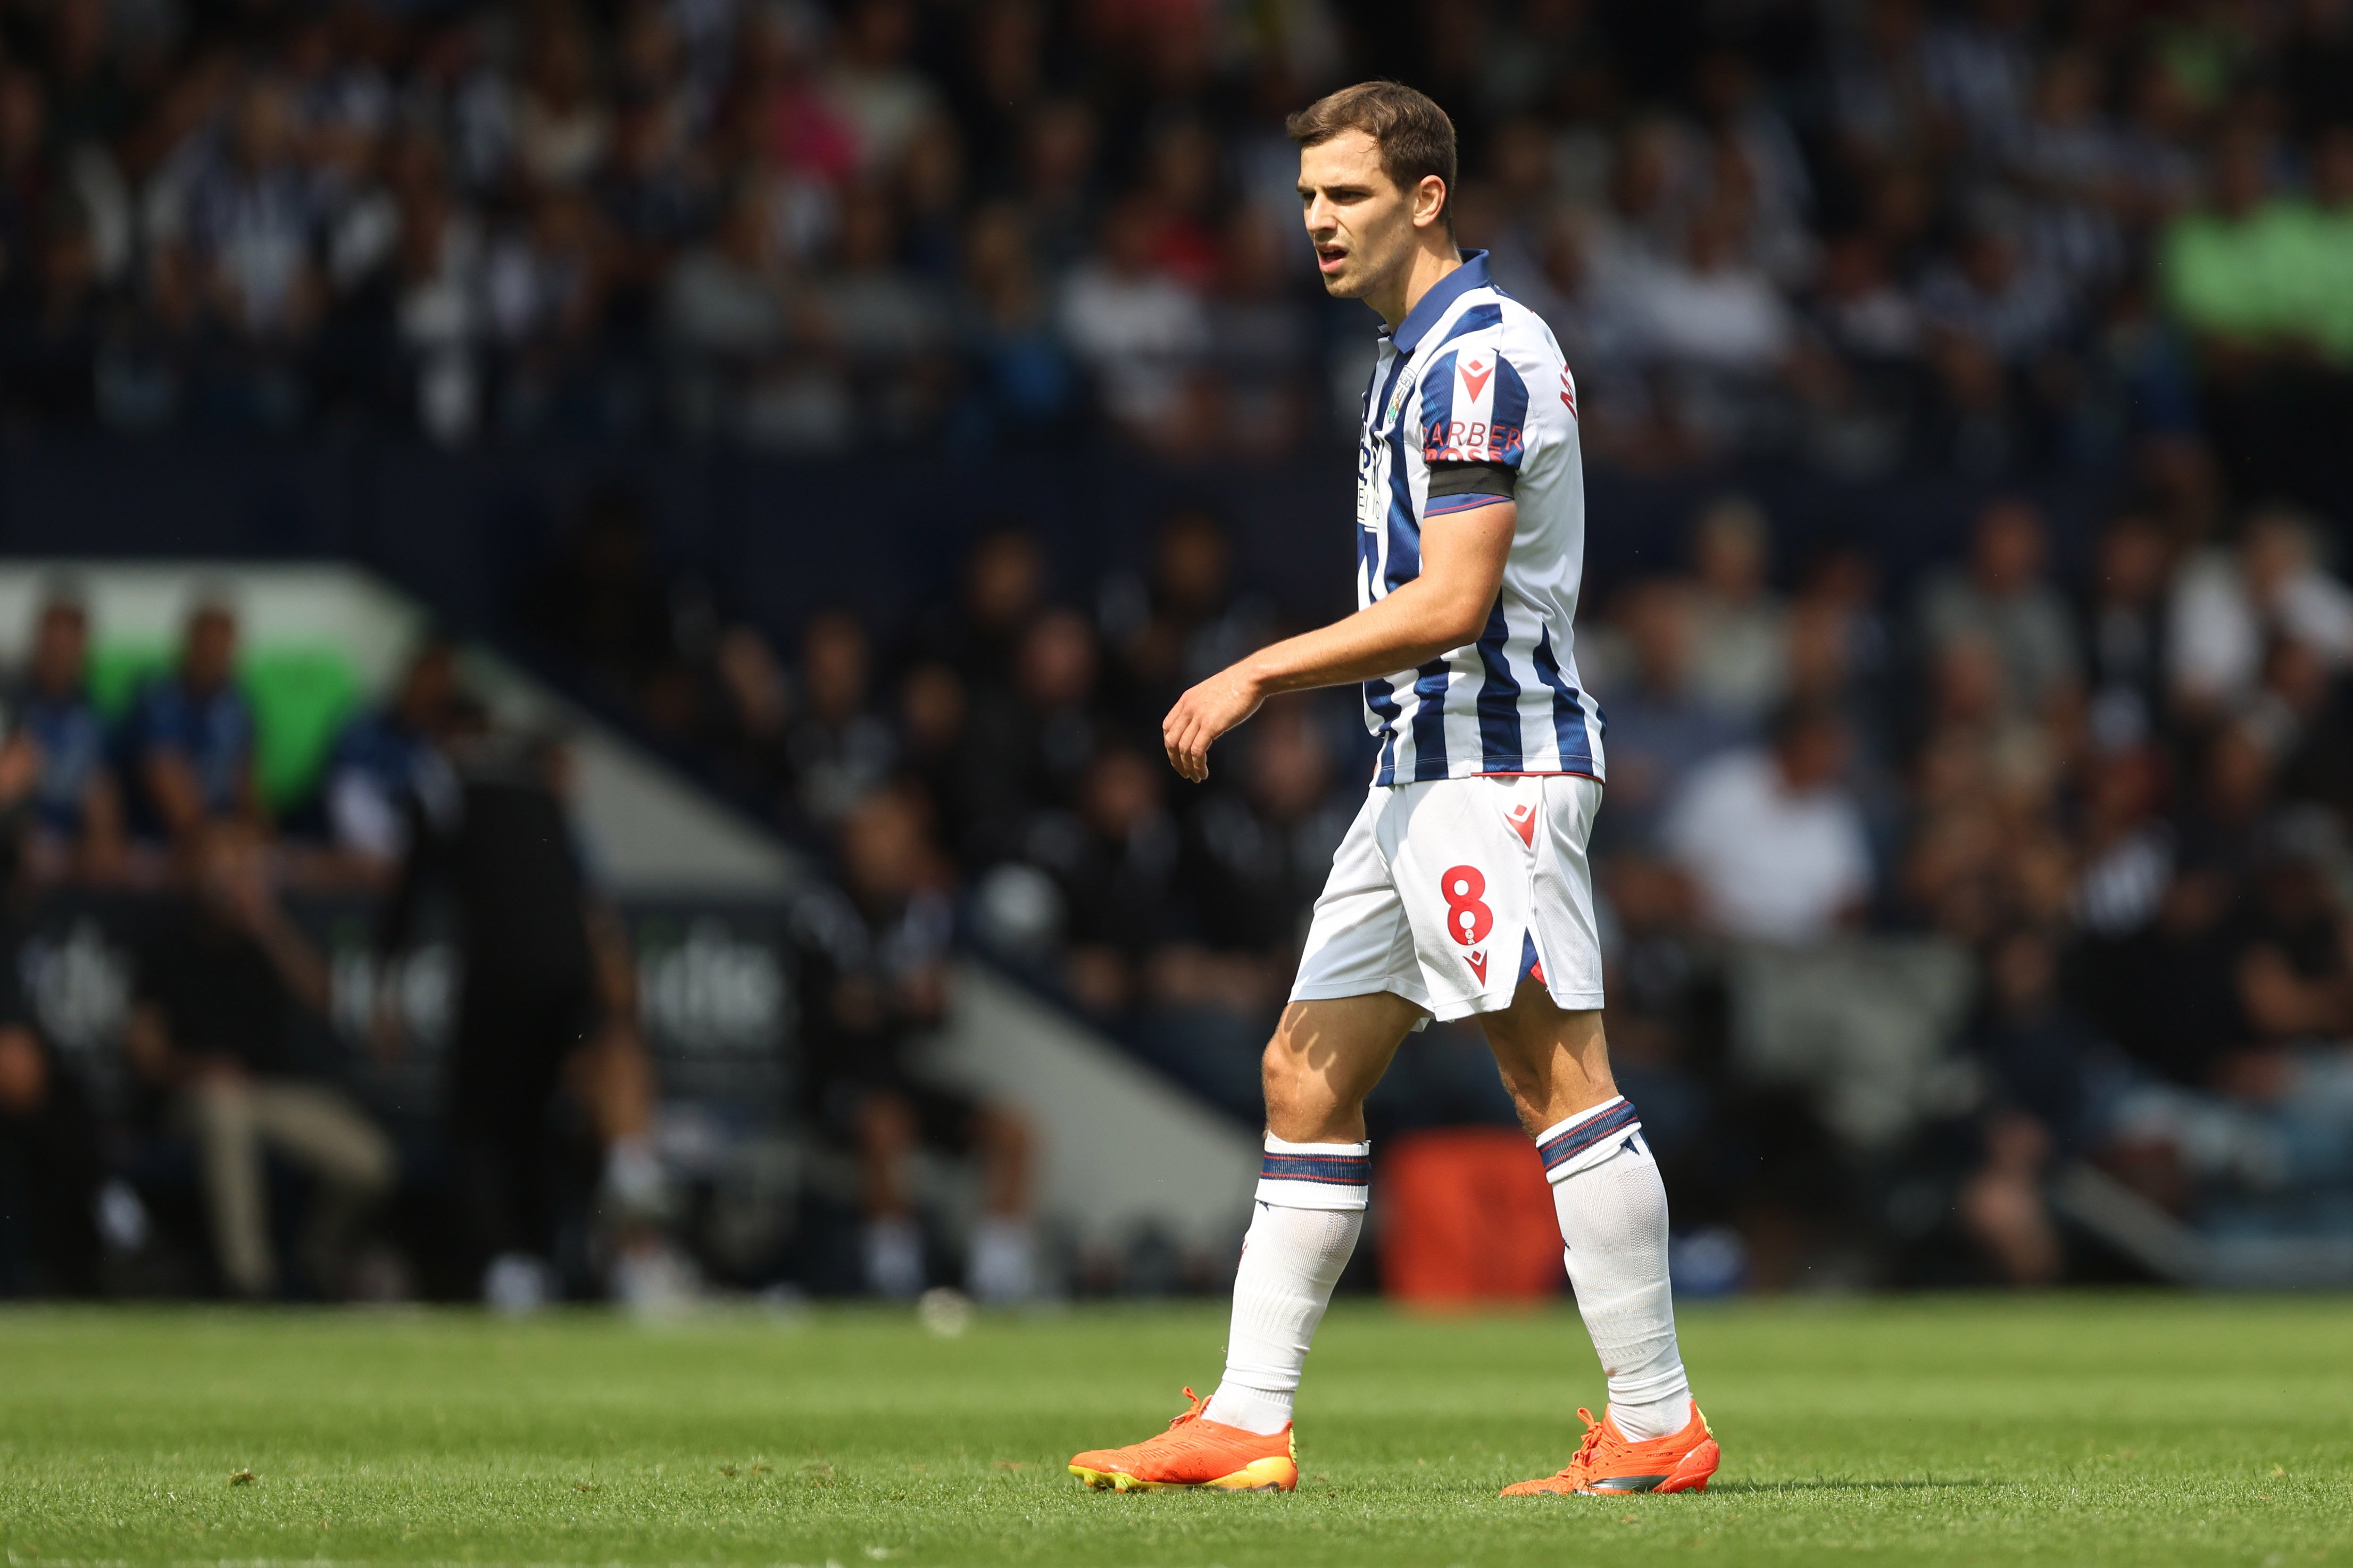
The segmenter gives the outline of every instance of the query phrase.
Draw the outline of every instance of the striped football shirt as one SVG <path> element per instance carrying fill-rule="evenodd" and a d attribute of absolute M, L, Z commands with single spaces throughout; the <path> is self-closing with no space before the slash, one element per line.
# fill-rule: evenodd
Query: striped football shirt
<path fill-rule="evenodd" d="M 1421 532 L 1427 521 L 1509 495 L 1517 504 L 1517 524 L 1497 599 L 1477 640 L 1420 665 L 1363 683 L 1367 723 L 1379 743 L 1377 785 L 1493 774 L 1567 773 L 1602 778 L 1604 716 L 1578 680 L 1571 630 L 1581 583 L 1585 522 L 1574 384 L 1554 334 L 1538 316 L 1493 285 L 1484 251 L 1475 251 L 1424 295 L 1393 333 L 1384 331 L 1365 403 L 1358 458 L 1357 602 L 1365 608 L 1419 574 Z"/>

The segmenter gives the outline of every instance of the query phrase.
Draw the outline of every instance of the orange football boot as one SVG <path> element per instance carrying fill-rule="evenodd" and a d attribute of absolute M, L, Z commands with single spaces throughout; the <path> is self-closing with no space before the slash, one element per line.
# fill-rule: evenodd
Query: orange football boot
<path fill-rule="evenodd" d="M 1235 1490 L 1294 1490 L 1298 1480 L 1293 1430 L 1288 1424 L 1278 1434 L 1261 1435 L 1204 1418 L 1205 1403 L 1188 1387 L 1183 1390 L 1191 1406 L 1173 1419 L 1167 1431 L 1143 1442 L 1116 1449 L 1085 1451 L 1073 1457 L 1069 1470 L 1092 1488 L 1127 1491 L 1197 1488 Z"/>
<path fill-rule="evenodd" d="M 1504 1497 L 1573 1493 L 1605 1495 L 1651 1491 L 1667 1493 L 1686 1490 L 1703 1491 L 1720 1463 L 1720 1448 L 1694 1401 L 1688 1424 L 1678 1434 L 1637 1443 L 1625 1437 L 1607 1415 L 1599 1422 L 1583 1407 L 1577 1412 L 1588 1427 L 1583 1442 L 1569 1465 L 1555 1476 L 1514 1484 L 1502 1492 Z"/>

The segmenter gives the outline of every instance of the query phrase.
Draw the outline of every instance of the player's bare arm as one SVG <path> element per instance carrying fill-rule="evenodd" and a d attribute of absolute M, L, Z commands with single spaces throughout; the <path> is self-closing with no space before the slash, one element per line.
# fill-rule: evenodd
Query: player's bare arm
<path fill-rule="evenodd" d="M 1500 496 L 1493 503 L 1430 521 L 1422 535 L 1422 574 L 1340 622 L 1272 644 L 1198 684 L 1184 694 L 1164 721 L 1164 742 L 1172 767 L 1197 784 L 1208 778 L 1207 754 L 1213 742 L 1252 715 L 1268 697 L 1281 692 L 1357 682 L 1413 668 L 1475 639 L 1495 603 L 1518 517 L 1514 502 Z"/>

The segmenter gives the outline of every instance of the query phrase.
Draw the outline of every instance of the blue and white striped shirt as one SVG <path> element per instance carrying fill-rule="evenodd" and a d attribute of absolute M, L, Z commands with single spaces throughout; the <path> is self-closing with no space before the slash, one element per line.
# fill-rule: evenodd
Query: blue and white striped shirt
<path fill-rule="evenodd" d="M 1380 742 L 1376 785 L 1482 775 L 1567 773 L 1602 778 L 1604 716 L 1578 682 L 1572 632 L 1584 555 L 1584 507 L 1574 384 L 1553 333 L 1538 316 L 1493 286 L 1484 252 L 1475 251 L 1422 297 L 1393 334 L 1384 333 L 1365 404 L 1358 461 L 1357 601 L 1365 608 L 1419 574 L 1423 523 L 1508 490 L 1517 504 L 1517 522 L 1498 598 L 1478 639 L 1419 667 L 1364 682 L 1367 725 Z"/>

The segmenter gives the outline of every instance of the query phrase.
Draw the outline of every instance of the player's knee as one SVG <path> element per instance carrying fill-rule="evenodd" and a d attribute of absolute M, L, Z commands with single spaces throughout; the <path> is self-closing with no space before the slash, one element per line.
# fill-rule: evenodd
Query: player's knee
<path fill-rule="evenodd" d="M 1314 1141 L 1319 1134 L 1319 1130 L 1337 1113 L 1352 1109 L 1336 1105 L 1331 1085 L 1295 1052 L 1285 1049 L 1278 1042 L 1270 1044 L 1262 1057 L 1262 1084 L 1268 1127 L 1277 1136 L 1297 1141 Z"/>

